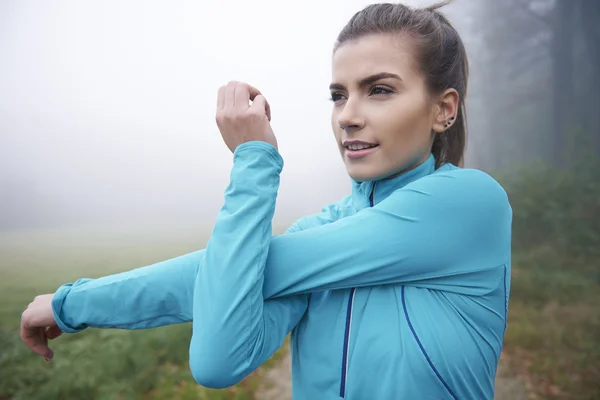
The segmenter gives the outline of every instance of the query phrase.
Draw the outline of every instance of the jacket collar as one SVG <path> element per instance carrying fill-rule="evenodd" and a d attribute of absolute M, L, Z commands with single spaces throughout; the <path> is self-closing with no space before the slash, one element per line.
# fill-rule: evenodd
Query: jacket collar
<path fill-rule="evenodd" d="M 376 205 L 385 199 L 395 191 L 414 181 L 423 177 L 429 175 L 435 171 L 435 160 L 433 154 L 430 154 L 426 161 L 414 168 L 393 178 L 370 181 L 365 181 L 359 182 L 352 179 L 352 200 L 354 207 L 358 210 Z M 371 205 L 371 195 L 373 192 L 373 202 Z"/>

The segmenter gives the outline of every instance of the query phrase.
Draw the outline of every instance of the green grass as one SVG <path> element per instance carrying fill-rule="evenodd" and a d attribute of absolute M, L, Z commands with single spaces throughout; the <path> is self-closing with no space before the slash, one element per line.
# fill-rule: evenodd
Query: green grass
<path fill-rule="evenodd" d="M 188 348 L 191 335 L 191 323 L 136 331 L 89 329 L 74 335 L 66 334 L 51 342 L 56 357 L 48 363 L 22 345 L 18 332 L 21 313 L 35 295 L 53 292 L 61 284 L 82 277 L 96 277 L 145 265 L 202 248 L 205 240 L 199 240 L 200 246 L 191 241 L 176 241 L 173 236 L 153 237 L 133 234 L 129 235 L 101 234 L 90 232 L 49 232 L 36 233 L 27 232 L 17 235 L 1 235 L 0 241 L 0 399 L 28 400 L 39 399 L 222 399 L 252 399 L 265 371 L 285 351 L 283 347 L 267 364 L 235 387 L 221 390 L 210 390 L 195 384 L 188 367 Z M 157 245 L 157 243 L 178 243 L 169 245 Z"/>
<path fill-rule="evenodd" d="M 512 370 L 526 377 L 533 398 L 587 400 L 600 399 L 600 388 L 598 384 L 600 377 L 600 287 L 598 281 L 585 271 L 589 265 L 582 269 L 575 261 L 563 259 L 556 249 L 549 246 L 537 249 L 529 254 L 518 254 L 514 261 L 513 283 L 509 315 L 509 323 L 505 340 L 505 350 L 510 356 Z"/>

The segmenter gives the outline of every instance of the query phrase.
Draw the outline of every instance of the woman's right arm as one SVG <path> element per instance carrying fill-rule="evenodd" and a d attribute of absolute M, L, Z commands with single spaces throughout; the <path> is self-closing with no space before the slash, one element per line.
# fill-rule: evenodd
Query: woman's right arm
<path fill-rule="evenodd" d="M 199 266 L 207 251 L 204 249 L 129 271 L 94 279 L 85 278 L 61 286 L 56 293 L 37 296 L 24 312 L 21 321 L 21 338 L 30 349 L 48 359 L 53 358 L 53 353 L 48 344 L 48 340 L 58 337 L 62 332 L 73 333 L 83 330 L 88 327 L 127 329 L 131 330 L 149 328 L 192 321 L 193 305 L 193 293 L 199 270 Z M 267 359 L 278 347 L 285 336 L 298 322 L 306 310 L 308 295 L 303 294 L 265 300 L 264 310 L 270 333 L 282 339 L 271 343 L 273 348 L 265 349 L 261 358 Z M 331 216 L 325 209 L 322 213 L 304 217 L 292 225 L 285 233 L 296 232 L 331 221 Z"/>
<path fill-rule="evenodd" d="M 206 250 L 200 250 L 194 252 L 129 271 L 94 279 L 85 278 L 61 286 L 52 298 L 52 307 L 56 323 L 63 332 L 72 333 L 80 331 L 88 327 L 102 328 L 141 329 L 192 321 L 192 307 L 194 284 L 200 263 Z"/>
<path fill-rule="evenodd" d="M 188 322 L 192 321 L 193 293 L 199 266 L 207 250 L 203 249 L 170 259 L 128 271 L 93 279 L 85 278 L 61 286 L 52 297 L 52 308 L 55 320 L 61 331 L 69 333 L 78 332 L 88 327 L 101 328 L 113 328 L 135 330 Z M 334 221 L 333 207 L 325 207 L 320 213 L 303 217 L 287 229 L 285 234 L 297 232 Z"/>
<path fill-rule="evenodd" d="M 88 327 L 132 329 L 140 329 L 185 322 L 191 320 L 193 288 L 199 262 L 203 258 L 204 249 L 192 253 L 133 270 L 95 279 L 84 278 L 61 286 L 56 293 L 37 296 L 28 306 L 22 314 L 20 330 L 21 339 L 34 352 L 48 359 L 53 358 L 53 353 L 48 344 L 48 339 L 54 339 L 64 332 L 71 333 L 78 332 Z"/>

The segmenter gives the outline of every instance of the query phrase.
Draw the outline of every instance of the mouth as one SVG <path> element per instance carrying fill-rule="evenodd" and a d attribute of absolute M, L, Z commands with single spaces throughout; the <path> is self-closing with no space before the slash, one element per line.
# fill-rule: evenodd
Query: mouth
<path fill-rule="evenodd" d="M 361 141 L 357 141 L 353 140 L 354 141 L 344 141 L 342 144 L 345 150 L 344 152 L 347 157 L 352 158 L 361 158 L 369 154 L 375 150 L 379 145 L 374 143 L 370 143 Z"/>

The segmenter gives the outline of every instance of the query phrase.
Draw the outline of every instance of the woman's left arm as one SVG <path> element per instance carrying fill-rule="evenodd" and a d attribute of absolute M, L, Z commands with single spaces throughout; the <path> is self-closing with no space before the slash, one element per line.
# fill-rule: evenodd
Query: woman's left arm
<path fill-rule="evenodd" d="M 235 150 L 230 182 L 225 192 L 225 202 L 219 213 L 196 277 L 193 293 L 193 332 L 190 347 L 190 368 L 196 381 L 206 387 L 221 388 L 236 384 L 259 366 L 281 346 L 284 338 L 296 325 L 306 309 L 307 296 L 296 296 L 264 302 L 262 289 L 264 277 L 263 273 L 271 236 L 272 220 L 283 161 L 275 148 L 267 143 L 255 141 L 240 145 Z"/>
<path fill-rule="evenodd" d="M 411 284 L 480 296 L 490 291 L 502 275 L 510 247 L 511 210 L 505 193 L 495 181 L 482 172 L 458 169 L 425 177 L 397 191 L 378 205 L 332 223 L 276 237 L 271 237 L 271 222 L 283 163 L 276 149 L 267 143 L 255 141 L 237 147 L 229 186 L 197 276 L 194 294 L 193 323 L 194 332 L 190 349 L 190 364 L 196 380 L 206 386 L 221 387 L 233 385 L 261 364 L 276 346 L 285 331 L 294 328 L 283 320 L 277 321 L 277 313 L 265 314 L 263 293 L 270 293 L 277 297 L 323 290 L 393 283 Z"/>

